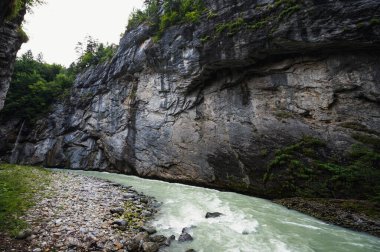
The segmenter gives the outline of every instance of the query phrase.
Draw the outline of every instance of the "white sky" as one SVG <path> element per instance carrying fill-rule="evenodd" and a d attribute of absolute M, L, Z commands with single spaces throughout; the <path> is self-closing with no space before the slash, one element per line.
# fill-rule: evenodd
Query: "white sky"
<path fill-rule="evenodd" d="M 32 13 L 26 15 L 24 23 L 24 29 L 29 37 L 29 42 L 23 45 L 18 54 L 19 55 L 31 49 L 34 55 L 42 52 L 45 61 L 49 63 L 57 63 L 67 66 L 72 62 L 76 60 L 78 56 L 75 51 L 76 42 L 84 42 L 86 35 L 90 35 L 101 42 L 106 43 L 106 42 L 118 44 L 120 39 L 120 34 L 124 32 L 126 27 L 129 15 L 134 8 L 142 8 L 143 4 L 143 0 L 45 0 L 45 4 L 34 8 Z"/>

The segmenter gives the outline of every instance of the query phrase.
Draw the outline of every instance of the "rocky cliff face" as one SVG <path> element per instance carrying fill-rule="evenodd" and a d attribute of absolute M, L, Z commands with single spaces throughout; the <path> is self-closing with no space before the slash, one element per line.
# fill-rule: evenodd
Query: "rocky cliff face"
<path fill-rule="evenodd" d="M 3 108 L 5 99 L 9 86 L 13 69 L 15 59 L 16 55 L 22 44 L 22 40 L 19 28 L 23 20 L 23 17 L 25 13 L 25 10 L 20 13 L 17 17 L 11 20 L 7 21 L 5 17 L 9 15 L 10 8 L 9 8 L 11 0 L 5 0 L 0 2 L 0 110 Z"/>
<path fill-rule="evenodd" d="M 22 140 L 12 153 L 18 157 L 17 162 L 29 164 L 43 164 L 50 167 L 66 167 L 76 169 L 94 169 L 114 171 L 144 176 L 232 189 L 270 197 L 277 195 L 273 192 L 283 187 L 277 179 L 268 179 L 269 165 L 276 157 L 276 149 L 301 141 L 306 137 L 319 139 L 325 143 L 324 148 L 315 150 L 322 159 L 331 156 L 344 156 L 351 145 L 358 143 L 357 133 L 376 140 L 380 134 L 380 19 L 379 2 L 375 0 L 335 1 L 324 0 L 292 1 L 259 0 L 255 1 L 218 0 L 205 2 L 214 15 L 204 15 L 200 24 L 179 25 L 169 28 L 158 42 L 153 41 L 152 36 L 154 32 L 150 26 L 143 25 L 126 33 L 112 62 L 94 67 L 79 75 L 72 90 L 70 100 L 56 106 L 48 118 L 39 122 L 32 132 L 21 131 Z M 9 159 L 21 122 L 9 121 L 1 128 L 2 139 L 8 139 L 0 147 L 4 159 Z"/>

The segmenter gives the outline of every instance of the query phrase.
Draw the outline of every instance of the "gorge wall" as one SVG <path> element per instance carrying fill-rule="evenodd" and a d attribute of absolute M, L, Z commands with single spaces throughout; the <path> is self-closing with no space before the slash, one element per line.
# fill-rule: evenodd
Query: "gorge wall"
<path fill-rule="evenodd" d="M 144 24 L 127 32 L 122 39 L 117 53 L 111 61 L 91 68 L 77 77 L 69 99 L 55 106 L 51 114 L 32 128 L 21 128 L 22 122 L 18 120 L 7 120 L 0 129 L 2 160 L 26 164 L 42 164 L 49 167 L 65 167 L 75 169 L 92 169 L 118 172 L 142 176 L 236 190 L 267 197 L 296 196 L 299 189 L 312 190 L 314 195 L 327 196 L 330 184 L 323 188 L 313 186 L 318 181 L 331 178 L 331 171 L 317 167 L 315 171 L 309 171 L 288 158 L 309 151 L 300 159 L 306 162 L 348 162 L 346 157 L 352 146 L 360 145 L 377 148 L 380 132 L 380 2 L 375 0 L 335 1 L 324 0 L 284 1 L 261 0 L 253 1 L 227 0 L 207 0 L 206 5 L 212 15 L 204 13 L 199 24 L 183 24 L 169 27 L 158 41 L 153 40 L 154 28 Z M 280 149 L 287 150 L 288 160 L 282 158 Z M 285 168 L 278 160 L 292 164 Z M 14 145 L 19 134 L 18 145 Z"/>
<path fill-rule="evenodd" d="M 11 0 L 2 0 L 0 4 L 0 111 L 3 108 L 6 95 L 8 91 L 11 79 L 13 68 L 17 53 L 21 46 L 23 40 L 20 27 L 26 10 L 23 10 L 15 17 L 10 20 L 6 19 L 10 14 L 13 1 Z"/>

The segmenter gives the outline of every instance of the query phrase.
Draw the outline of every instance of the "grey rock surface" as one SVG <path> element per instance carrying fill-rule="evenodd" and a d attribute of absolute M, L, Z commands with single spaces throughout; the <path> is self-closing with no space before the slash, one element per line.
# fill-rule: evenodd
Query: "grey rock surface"
<path fill-rule="evenodd" d="M 153 42 L 154 29 L 144 24 L 126 33 L 114 58 L 109 62 L 91 68 L 77 77 L 68 102 L 56 105 L 52 113 L 24 135 L 17 149 L 19 158 L 17 162 L 25 164 L 42 164 L 48 167 L 60 167 L 114 171 L 129 174 L 237 190 L 270 197 L 267 186 L 263 182 L 268 163 L 278 148 L 298 140 L 305 136 L 312 136 L 324 140 L 332 150 L 340 154 L 357 141 L 352 136 L 357 130 L 343 126 L 355 122 L 373 138 L 380 135 L 380 26 L 377 21 L 380 17 L 380 1 L 372 0 L 329 1 L 299 1 L 297 11 L 284 16 L 287 6 L 275 6 L 274 1 L 206 0 L 207 7 L 216 15 L 212 18 L 203 15 L 200 24 L 183 24 L 168 28 L 158 42 Z M 7 140 L 0 144 L 2 159 L 7 161 L 21 122 L 10 121 L 0 127 L 0 137 Z M 218 25 L 236 21 L 240 17 L 246 22 L 233 32 L 216 32 Z"/>
<path fill-rule="evenodd" d="M 16 57 L 16 55 L 22 44 L 22 39 L 18 31 L 23 19 L 26 10 L 22 10 L 18 16 L 11 20 L 5 20 L 9 13 L 10 0 L 5 0 L 0 2 L 0 111 L 2 110 L 9 87 Z"/>

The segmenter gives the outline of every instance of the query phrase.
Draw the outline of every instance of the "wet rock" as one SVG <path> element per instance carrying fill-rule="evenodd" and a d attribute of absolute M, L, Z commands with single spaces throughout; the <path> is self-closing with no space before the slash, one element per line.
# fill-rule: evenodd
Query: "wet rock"
<path fill-rule="evenodd" d="M 141 228 L 144 232 L 145 230 L 149 235 L 150 233 L 150 235 L 155 233 L 158 231 L 153 227 L 148 226 L 144 226 Z"/>
<path fill-rule="evenodd" d="M 141 198 L 140 201 L 142 203 L 148 204 L 149 200 L 146 198 Z"/>
<path fill-rule="evenodd" d="M 136 251 L 142 246 L 144 242 L 149 242 L 149 236 L 147 232 L 140 232 L 131 239 L 127 244 L 127 249 L 130 251 Z"/>
<path fill-rule="evenodd" d="M 174 235 L 170 235 L 172 236 L 168 237 L 164 243 L 165 246 L 170 246 L 172 241 L 176 240 L 175 239 L 175 236 Z"/>
<path fill-rule="evenodd" d="M 191 229 L 187 228 L 183 228 L 182 231 L 182 232 L 178 239 L 179 242 L 185 242 L 192 241 L 193 239 L 193 237 L 187 232 Z"/>
<path fill-rule="evenodd" d="M 167 239 L 168 238 L 162 235 L 153 235 L 155 236 L 150 236 L 149 238 L 151 242 L 159 243 L 162 244 L 160 243 L 165 243 L 165 242 Z"/>
<path fill-rule="evenodd" d="M 207 212 L 205 218 L 216 218 L 221 216 L 222 215 L 224 214 L 217 212 Z"/>
<path fill-rule="evenodd" d="M 144 252 L 156 252 L 158 251 L 160 247 L 157 243 L 153 242 L 144 242 L 142 247 Z"/>
<path fill-rule="evenodd" d="M 152 216 L 152 213 L 150 211 L 144 210 L 141 212 L 141 216 L 144 217 L 148 217 Z"/>
<path fill-rule="evenodd" d="M 127 222 L 124 220 L 116 220 L 111 223 L 119 226 L 127 226 Z"/>
<path fill-rule="evenodd" d="M 130 199 L 134 199 L 136 195 L 133 193 L 127 193 L 123 194 L 123 198 L 125 199 L 129 199 L 128 200 Z"/>
<path fill-rule="evenodd" d="M 121 207 L 117 207 L 119 208 L 114 208 L 110 210 L 111 214 L 115 214 L 122 215 L 125 211 L 125 209 Z"/>

